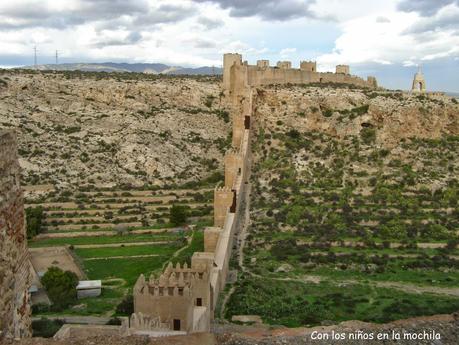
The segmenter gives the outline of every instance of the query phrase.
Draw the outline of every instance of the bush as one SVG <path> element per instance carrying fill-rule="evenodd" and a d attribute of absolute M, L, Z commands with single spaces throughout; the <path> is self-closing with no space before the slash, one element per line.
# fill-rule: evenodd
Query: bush
<path fill-rule="evenodd" d="M 368 128 L 363 128 L 360 133 L 361 138 L 364 143 L 368 145 L 375 142 L 376 138 L 376 131 L 374 128 L 370 128 L 366 127 Z"/>
<path fill-rule="evenodd" d="M 41 231 L 43 216 L 43 209 L 41 206 L 37 206 L 37 207 L 25 209 L 26 216 L 27 232 L 27 237 L 30 239 L 39 234 Z"/>
<path fill-rule="evenodd" d="M 176 205 L 174 204 L 170 209 L 170 214 L 169 218 L 171 223 L 175 226 L 182 225 L 186 223 L 188 215 L 188 212 L 186 207 L 182 205 Z"/>
<path fill-rule="evenodd" d="M 57 311 L 62 310 L 76 302 L 77 293 L 76 288 L 78 281 L 76 274 L 70 271 L 63 271 L 57 267 L 50 267 L 41 280 L 41 282 L 45 288 L 49 297 L 53 303 L 52 309 Z"/>
<path fill-rule="evenodd" d="M 38 314 L 45 313 L 50 311 L 50 307 L 48 304 L 42 303 L 38 303 L 33 305 L 32 306 L 32 314 Z"/>
<path fill-rule="evenodd" d="M 116 317 L 112 318 L 105 324 L 108 325 L 121 325 L 122 323 L 121 319 L 120 319 Z"/>
<path fill-rule="evenodd" d="M 126 295 L 122 301 L 120 302 L 116 308 L 116 313 L 121 315 L 125 315 L 129 316 L 134 313 L 134 304 L 133 295 Z"/>
<path fill-rule="evenodd" d="M 40 320 L 36 320 L 32 321 L 32 325 L 33 337 L 37 337 L 50 338 L 54 336 L 57 331 L 61 328 L 64 323 L 64 321 L 60 320 L 50 320 L 46 318 L 41 318 Z"/>
<path fill-rule="evenodd" d="M 323 112 L 323 116 L 327 117 L 331 117 L 333 114 L 333 110 L 329 109 L 325 109 Z"/>

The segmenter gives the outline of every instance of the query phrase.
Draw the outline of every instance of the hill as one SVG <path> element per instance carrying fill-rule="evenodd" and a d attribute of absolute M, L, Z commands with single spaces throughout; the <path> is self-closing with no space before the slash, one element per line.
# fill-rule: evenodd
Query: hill
<path fill-rule="evenodd" d="M 217 67 L 211 67 L 207 66 L 195 68 L 188 68 L 177 66 L 170 66 L 165 64 L 155 63 L 122 63 L 105 62 L 101 63 L 76 63 L 54 64 L 45 64 L 36 66 L 38 70 L 76 71 L 99 72 L 131 72 L 153 74 L 191 75 L 222 75 L 222 69 Z M 35 69 L 35 66 L 26 66 L 21 69 Z"/>

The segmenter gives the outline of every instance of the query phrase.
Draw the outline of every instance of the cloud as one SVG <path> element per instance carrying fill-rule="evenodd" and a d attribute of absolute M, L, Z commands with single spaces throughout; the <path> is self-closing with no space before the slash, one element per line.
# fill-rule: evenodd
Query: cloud
<path fill-rule="evenodd" d="M 220 6 L 221 8 L 230 10 L 229 14 L 233 17 L 247 17 L 258 16 L 265 20 L 271 20 L 284 21 L 296 18 L 306 17 L 315 18 L 315 14 L 311 11 L 310 7 L 316 0 L 191 0 L 197 3 L 214 3 Z"/>
<path fill-rule="evenodd" d="M 214 41 L 209 39 L 201 38 L 189 38 L 184 40 L 183 39 L 183 43 L 192 45 L 194 48 L 203 49 L 208 49 L 215 48 L 217 47 L 217 43 Z"/>
<path fill-rule="evenodd" d="M 91 45 L 97 48 L 102 48 L 110 46 L 118 46 L 133 45 L 141 41 L 142 37 L 141 33 L 137 32 L 130 32 L 124 35 L 117 32 L 110 32 L 105 35 L 100 35 L 97 39 L 93 41 Z"/>
<path fill-rule="evenodd" d="M 146 0 L 127 1 L 123 0 L 80 0 L 56 2 L 51 0 L 19 0 L 12 2 L 0 4 L 0 29 L 7 30 L 13 30 L 29 28 L 47 28 L 64 29 L 88 23 L 99 22 L 105 28 L 120 26 L 131 26 L 135 25 L 148 26 L 164 23 L 177 22 L 195 14 L 195 8 L 191 5 L 164 3 L 163 0 L 150 3 Z"/>
<path fill-rule="evenodd" d="M 451 13 L 449 6 L 447 12 L 445 8 L 431 18 L 423 18 L 414 13 L 394 12 L 387 12 L 387 16 L 391 18 L 391 25 L 381 25 L 375 22 L 374 16 L 367 16 L 347 21 L 341 25 L 342 34 L 335 42 L 335 46 L 332 52 L 324 54 L 318 57 L 318 62 L 331 71 L 334 64 L 345 63 L 353 65 L 368 63 L 373 63 L 383 65 L 389 64 L 412 65 L 428 60 L 436 60 L 444 58 L 453 58 L 459 54 L 459 37 L 455 32 L 442 29 L 433 31 L 413 30 L 421 25 L 426 30 L 427 24 L 438 23 L 443 17 L 443 13 Z"/>
<path fill-rule="evenodd" d="M 459 5 L 459 0 L 402 0 L 397 6 L 399 10 L 406 12 L 416 12 L 424 16 L 430 16 L 436 14 L 439 10 L 448 5 L 453 4 Z"/>
<path fill-rule="evenodd" d="M 376 23 L 390 23 L 391 21 L 386 17 L 382 16 L 378 16 L 376 19 Z"/>
<path fill-rule="evenodd" d="M 290 56 L 291 54 L 296 53 L 297 49 L 295 48 L 285 48 L 281 50 L 279 54 L 281 57 L 282 58 L 286 58 Z"/>
<path fill-rule="evenodd" d="M 422 17 L 415 23 L 404 32 L 407 34 L 425 33 L 424 32 L 443 30 L 459 29 L 459 7 L 455 6 L 449 6 L 438 11 L 435 15 L 428 17 Z"/>
<path fill-rule="evenodd" d="M 218 28 L 223 26 L 224 25 L 224 21 L 220 19 L 216 18 L 211 18 L 203 16 L 200 16 L 197 20 L 197 22 L 208 30 L 210 30 Z"/>

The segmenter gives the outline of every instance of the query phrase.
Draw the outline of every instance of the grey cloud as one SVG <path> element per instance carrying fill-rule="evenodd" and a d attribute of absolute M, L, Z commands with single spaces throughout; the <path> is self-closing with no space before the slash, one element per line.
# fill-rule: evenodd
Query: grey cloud
<path fill-rule="evenodd" d="M 386 17 L 380 16 L 376 18 L 376 22 L 379 23 L 388 23 L 392 22 Z"/>
<path fill-rule="evenodd" d="M 434 31 L 439 30 L 455 30 L 459 29 L 459 10 L 453 11 L 439 14 L 435 16 L 431 17 L 426 17 L 421 19 L 414 24 L 403 33 L 408 34 L 416 34 Z"/>
<path fill-rule="evenodd" d="M 398 5 L 398 9 L 405 12 L 417 12 L 424 16 L 430 16 L 435 14 L 442 8 L 446 6 L 454 3 L 459 6 L 459 0 L 401 0 Z"/>
<path fill-rule="evenodd" d="M 245 17 L 258 16 L 266 20 L 276 20 L 283 21 L 303 17 L 308 17 L 315 18 L 315 14 L 310 9 L 311 4 L 315 3 L 315 0 L 235 0 L 191 0 L 198 3 L 217 3 L 221 8 L 230 10 L 230 15 L 234 17 Z"/>
<path fill-rule="evenodd" d="M 193 45 L 195 48 L 206 49 L 216 48 L 217 45 L 216 42 L 210 40 L 202 39 L 198 39 L 193 42 Z"/>
<path fill-rule="evenodd" d="M 178 22 L 190 17 L 196 13 L 196 8 L 191 6 L 169 5 L 161 5 L 158 9 L 150 11 L 147 13 L 137 16 L 134 22 L 135 25 L 147 26 L 167 23 Z"/>
<path fill-rule="evenodd" d="M 9 30 L 33 27 L 41 27 L 61 29 L 90 22 L 101 22 L 103 28 L 117 27 L 121 26 L 126 27 L 138 25 L 145 26 L 150 26 L 165 23 L 180 21 L 194 14 L 194 8 L 190 6 L 161 5 L 157 8 L 151 7 L 147 0 L 125 1 L 127 0 L 78 0 L 76 9 L 70 10 L 69 8 L 61 10 L 48 8 L 44 3 L 34 3 L 34 7 L 28 6 L 23 6 L 11 5 L 3 9 L 0 15 L 0 29 Z"/>
<path fill-rule="evenodd" d="M 207 29 L 210 30 L 220 27 L 222 27 L 224 24 L 223 20 L 215 18 L 216 19 L 200 16 L 196 21 Z"/>
<path fill-rule="evenodd" d="M 140 33 L 136 32 L 132 32 L 123 38 L 119 37 L 120 38 L 110 38 L 102 37 L 100 38 L 96 41 L 91 44 L 93 46 L 97 48 L 101 48 L 109 46 L 120 46 L 136 44 L 142 40 L 142 36 Z"/>

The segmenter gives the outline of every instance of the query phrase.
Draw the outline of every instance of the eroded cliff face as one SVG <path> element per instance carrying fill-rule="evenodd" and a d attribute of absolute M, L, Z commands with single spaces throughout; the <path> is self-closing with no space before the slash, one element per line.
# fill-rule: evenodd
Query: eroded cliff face
<path fill-rule="evenodd" d="M 446 96 L 425 96 L 404 94 L 396 92 L 379 92 L 358 90 L 292 86 L 273 86 L 259 90 L 257 106 L 258 120 L 273 124 L 281 122 L 300 131 L 318 131 L 341 138 L 351 135 L 359 135 L 363 128 L 374 128 L 376 135 L 376 143 L 386 147 L 394 147 L 404 138 L 438 139 L 443 136 L 459 135 L 459 106 L 457 100 Z"/>
<path fill-rule="evenodd" d="M 227 137 L 230 131 L 229 118 L 220 95 L 219 80 L 210 78 L 180 78 L 144 76 L 134 74 L 124 79 L 116 75 L 105 75 L 73 73 L 41 74 L 10 72 L 0 74 L 0 128 L 16 129 L 18 135 L 20 163 L 24 171 L 24 184 L 82 185 L 87 184 L 105 185 L 126 184 L 136 185 L 151 184 L 161 185 L 174 182 L 182 182 L 204 178 L 223 166 L 221 162 L 228 143 Z"/>

